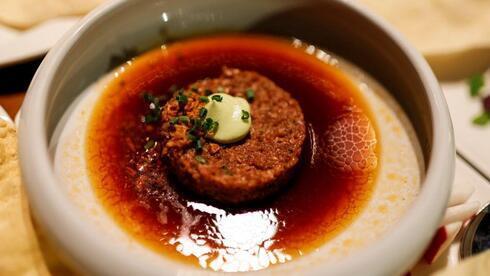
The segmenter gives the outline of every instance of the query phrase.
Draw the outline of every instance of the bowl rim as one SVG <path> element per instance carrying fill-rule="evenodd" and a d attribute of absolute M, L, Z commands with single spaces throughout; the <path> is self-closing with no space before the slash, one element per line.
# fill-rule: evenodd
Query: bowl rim
<path fill-rule="evenodd" d="M 77 44 L 79 38 L 96 22 L 101 21 L 107 14 L 131 5 L 138 1 L 117 0 L 102 5 L 90 13 L 59 42 L 48 54 L 35 74 L 22 107 L 19 129 L 19 157 L 22 175 L 32 209 L 36 218 L 51 237 L 75 263 L 81 271 L 107 275 L 130 274 L 134 272 L 145 274 L 174 275 L 172 271 L 161 271 L 161 267 L 135 262 L 123 251 L 114 249 L 113 244 L 93 237 L 97 230 L 86 226 L 73 215 L 77 211 L 59 189 L 48 150 L 48 142 L 46 138 L 46 116 L 50 91 L 58 67 L 71 48 Z M 454 177 L 455 152 L 453 131 L 449 111 L 438 82 L 425 60 L 393 27 L 361 5 L 352 1 L 334 0 L 337 4 L 342 5 L 370 21 L 393 41 L 407 57 L 424 85 L 424 94 L 428 98 L 432 119 L 433 142 L 432 149 L 421 191 L 412 205 L 400 220 L 395 230 L 391 231 L 376 243 L 355 253 L 336 263 L 322 264 L 311 268 L 307 273 L 313 275 L 325 275 L 326 271 L 333 275 L 349 275 L 368 272 L 372 275 L 391 275 L 399 273 L 409 265 L 415 263 L 434 233 L 444 213 Z M 382 259 L 384 265 L 376 265 Z M 257 273 L 268 273 L 266 269 Z M 431 210 L 432 215 L 428 215 L 427 210 Z M 388 252 L 396 252 L 396 254 L 385 254 Z"/>

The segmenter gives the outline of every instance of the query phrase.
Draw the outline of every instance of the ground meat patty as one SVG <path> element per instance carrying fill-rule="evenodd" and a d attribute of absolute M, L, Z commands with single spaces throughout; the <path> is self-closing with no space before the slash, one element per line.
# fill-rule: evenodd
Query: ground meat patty
<path fill-rule="evenodd" d="M 222 74 L 218 78 L 201 80 L 188 86 L 185 90 L 177 93 L 186 95 L 187 99 L 185 106 L 174 97 L 164 106 L 162 116 L 163 120 L 164 148 L 163 152 L 178 177 L 182 183 L 197 193 L 225 203 L 239 203 L 262 198 L 277 190 L 280 185 L 288 180 L 299 161 L 305 137 L 305 124 L 303 114 L 297 101 L 288 93 L 263 76 L 255 72 L 224 68 Z M 221 92 L 246 98 L 246 92 L 249 88 L 253 89 L 255 95 L 251 103 L 252 126 L 248 137 L 234 144 L 227 145 L 217 144 L 205 138 L 202 150 L 196 151 L 187 135 L 192 124 L 188 123 L 173 124 L 169 123 L 175 117 L 184 114 L 191 119 L 198 117 L 199 109 L 205 105 L 199 98 L 210 93 Z"/>

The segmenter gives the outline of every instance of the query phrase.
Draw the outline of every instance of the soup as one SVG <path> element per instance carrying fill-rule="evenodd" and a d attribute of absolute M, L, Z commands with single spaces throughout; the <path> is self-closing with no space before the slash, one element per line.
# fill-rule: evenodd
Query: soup
<path fill-rule="evenodd" d="M 84 147 L 88 177 L 95 195 L 110 215 L 128 234 L 159 254 L 190 264 L 219 271 L 242 271 L 257 270 L 296 259 L 327 244 L 332 245 L 332 256 L 346 248 L 355 248 L 367 243 L 356 241 L 361 232 L 349 233 L 368 224 L 382 224 L 382 216 L 386 217 L 387 225 L 393 224 L 418 191 L 420 161 L 416 146 L 410 141 L 410 128 L 404 126 L 392 112 L 372 114 L 371 109 L 380 110 L 379 106 L 364 98 L 369 92 L 345 74 L 325 52 L 306 46 L 297 41 L 292 42 L 263 36 L 232 35 L 200 38 L 173 43 L 148 52 L 128 62 L 103 80 L 105 87 L 94 92 L 99 94 L 91 105 L 83 123 L 86 128 Z M 217 198 L 195 189 L 193 185 L 184 185 L 179 168 L 167 160 L 162 152 L 166 141 L 162 135 L 162 117 L 152 118 L 156 103 L 162 107 L 181 95 L 191 98 L 193 94 L 205 89 L 208 82 L 220 82 L 227 70 L 235 70 L 236 74 L 257 74 L 254 79 L 263 78 L 284 91 L 299 105 L 304 123 L 304 135 L 297 160 L 288 167 L 287 180 L 261 197 L 249 196 L 233 200 L 233 192 Z M 398 162 L 392 153 L 384 154 L 384 144 L 389 151 L 395 147 L 408 152 L 405 163 Z M 191 166 L 201 173 L 213 157 L 201 154 L 193 157 L 205 158 L 205 163 L 198 159 Z M 251 102 L 251 124 L 259 120 L 256 99 Z M 208 185 L 205 174 L 199 174 L 195 186 Z M 255 139 L 259 130 L 253 129 L 244 141 Z M 223 146 L 222 151 L 235 147 L 246 141 Z M 386 227 L 376 226 L 375 235 L 379 236 Z M 399 173 L 399 166 L 414 170 Z M 278 105 L 274 101 L 271 105 L 271 114 Z M 63 156 L 63 150 L 57 150 L 57 156 Z M 261 90 L 256 88 L 257 98 Z M 262 142 L 273 145 L 273 141 Z M 387 123 L 381 126 L 379 120 Z"/>

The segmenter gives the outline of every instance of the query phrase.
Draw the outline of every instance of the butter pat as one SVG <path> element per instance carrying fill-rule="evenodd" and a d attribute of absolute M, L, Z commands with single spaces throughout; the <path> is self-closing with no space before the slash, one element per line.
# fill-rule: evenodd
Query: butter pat
<path fill-rule="evenodd" d="M 219 123 L 216 133 L 209 138 L 219 143 L 227 144 L 236 142 L 241 140 L 247 136 L 250 130 L 252 117 L 250 116 L 246 119 L 243 118 L 244 111 L 250 115 L 250 105 L 244 98 L 236 97 L 223 93 L 215 93 L 209 96 L 209 101 L 205 107 L 207 110 L 207 118 L 210 118 Z M 220 101 L 213 100 L 213 96 L 219 96 L 223 99 Z"/>

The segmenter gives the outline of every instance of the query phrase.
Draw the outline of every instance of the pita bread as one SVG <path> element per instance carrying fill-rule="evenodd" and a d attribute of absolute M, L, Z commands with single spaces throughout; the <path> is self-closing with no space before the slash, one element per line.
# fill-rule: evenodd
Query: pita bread
<path fill-rule="evenodd" d="M 427 59 L 438 76 L 445 79 L 463 77 L 477 72 L 481 72 L 490 66 L 490 1 L 480 0 L 414 0 L 410 1 L 402 0 L 358 0 L 363 4 L 383 17 L 405 35 L 408 39 Z"/>
<path fill-rule="evenodd" d="M 474 0 L 416 0 L 412 1 L 400 0 L 360 0 L 360 2 L 366 5 L 377 13 L 381 15 L 398 29 L 422 52 L 426 55 L 441 54 L 445 54 L 465 50 L 469 47 L 490 47 L 490 18 L 489 14 L 490 10 L 490 1 Z"/>
<path fill-rule="evenodd" d="M 0 120 L 0 245 L 0 275 L 49 275 L 49 273 L 38 244 L 29 213 L 27 201 L 21 184 L 20 171 L 17 155 L 17 143 L 16 132 L 10 123 Z"/>
<path fill-rule="evenodd" d="M 105 0 L 25 0 L 0 0 L 0 23 L 16 28 L 22 29 L 26 29 L 31 27 L 48 19 L 60 16 L 78 15 L 82 15 L 88 12 L 104 1 Z"/>

